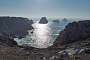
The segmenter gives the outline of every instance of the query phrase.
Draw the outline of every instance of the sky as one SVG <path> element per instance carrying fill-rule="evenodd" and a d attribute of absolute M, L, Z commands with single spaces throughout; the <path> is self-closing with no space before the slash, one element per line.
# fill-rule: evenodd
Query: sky
<path fill-rule="evenodd" d="M 71 18 L 90 18 L 90 0 L 0 0 L 0 16 L 18 16 L 32 18 L 32 17 L 37 18 L 44 16 L 52 18 L 64 17 Z"/>

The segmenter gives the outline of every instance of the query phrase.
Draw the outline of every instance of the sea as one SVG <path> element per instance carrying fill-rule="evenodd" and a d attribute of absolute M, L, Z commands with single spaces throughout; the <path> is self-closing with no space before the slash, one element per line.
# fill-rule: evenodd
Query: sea
<path fill-rule="evenodd" d="M 26 37 L 21 39 L 15 38 L 13 39 L 19 44 L 17 45 L 30 46 L 38 48 L 46 48 L 52 45 L 53 45 L 53 43 L 56 39 L 58 36 L 61 30 L 62 31 L 64 29 L 67 24 L 71 22 L 72 21 L 66 20 L 68 21 L 58 20 L 56 21 L 52 20 L 48 20 L 48 23 L 46 24 L 41 24 L 40 25 L 39 20 L 34 21 L 34 25 L 33 23 L 32 25 L 34 29 L 32 30 L 28 30 L 28 32 L 29 34 L 25 36 Z"/>

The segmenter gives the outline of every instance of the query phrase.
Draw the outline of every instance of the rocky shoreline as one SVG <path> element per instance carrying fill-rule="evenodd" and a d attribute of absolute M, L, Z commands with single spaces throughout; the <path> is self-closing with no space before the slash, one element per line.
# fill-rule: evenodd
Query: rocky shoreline
<path fill-rule="evenodd" d="M 80 41 L 90 38 L 90 20 L 85 20 L 83 21 L 79 21 L 70 23 L 66 26 L 64 30 L 60 32 L 60 35 L 59 35 L 54 43 L 54 44 L 58 45 L 62 45 L 72 43 L 78 41 L 82 40 Z M 57 45 L 57 47 L 58 47 L 58 46 Z"/>
<path fill-rule="evenodd" d="M 90 57 L 90 53 L 89 55 L 90 51 L 90 20 L 84 20 L 86 21 L 81 21 L 69 23 L 66 27 L 61 33 L 60 31 L 60 35 L 57 38 L 52 47 L 51 45 L 50 47 L 41 49 L 32 47 L 24 46 L 18 46 L 16 42 L 13 39 L 1 36 L 0 37 L 0 60 L 73 60 L 77 58 L 77 59 L 82 60 L 88 60 Z"/>

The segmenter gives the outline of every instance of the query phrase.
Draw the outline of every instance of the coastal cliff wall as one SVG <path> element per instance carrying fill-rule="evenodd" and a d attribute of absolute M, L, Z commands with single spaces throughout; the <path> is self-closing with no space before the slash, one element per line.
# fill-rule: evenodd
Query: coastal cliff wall
<path fill-rule="evenodd" d="M 61 45 L 67 44 L 77 41 L 78 41 L 82 40 L 80 41 L 85 40 L 89 38 L 90 38 L 90 20 L 83 20 L 85 21 L 81 21 L 73 22 L 68 24 L 63 31 L 62 30 L 54 43 L 54 45 L 52 46 L 59 47 Z"/>

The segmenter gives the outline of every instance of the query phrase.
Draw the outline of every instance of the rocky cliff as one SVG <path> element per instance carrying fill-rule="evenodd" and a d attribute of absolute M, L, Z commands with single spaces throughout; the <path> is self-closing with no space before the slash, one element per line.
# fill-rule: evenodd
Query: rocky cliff
<path fill-rule="evenodd" d="M 19 37 L 19 38 L 23 37 L 27 34 L 28 34 L 27 30 L 30 30 L 34 27 L 30 26 L 33 24 L 33 21 L 26 18 L 18 17 L 0 17 L 0 35 L 2 35 L 10 37 Z"/>
<path fill-rule="evenodd" d="M 73 22 L 68 24 L 63 31 L 62 30 L 54 43 L 54 45 L 52 46 L 58 47 L 62 45 L 74 42 L 79 41 L 85 40 L 89 38 L 90 38 L 90 20 L 83 20 L 85 21 L 81 21 Z"/>
<path fill-rule="evenodd" d="M 50 48 L 40 49 L 36 48 L 27 46 L 18 46 L 16 42 L 12 39 L 8 38 L 9 37 L 0 36 L 0 59 L 3 60 L 64 60 L 62 59 L 67 60 L 67 56 L 65 53 L 70 54 L 69 56 L 68 54 L 69 59 L 68 60 L 72 60 L 70 59 L 74 57 L 73 56 L 75 57 L 76 56 L 80 58 L 79 60 L 86 60 L 90 59 L 90 30 L 89 31 L 90 27 L 90 21 L 88 20 L 84 21 L 81 21 L 77 22 L 69 23 L 66 27 L 61 33 L 60 31 L 60 34 L 57 39 L 54 43 L 54 47 L 57 47 L 61 45 L 61 44 L 65 45 L 63 44 L 68 44 L 74 42 L 76 43 L 68 45 L 69 48 L 59 49 L 56 48 L 52 49 L 54 48 L 50 49 L 52 48 L 48 49 Z M 79 49 L 78 53 L 79 52 L 77 55 L 76 47 L 71 48 L 72 46 L 76 46 L 77 44 L 79 48 Z M 88 42 L 89 44 L 87 44 Z M 65 56 L 63 55 L 65 54 Z M 75 60 L 74 58 L 73 60 Z M 76 41 L 78 42 L 75 42 Z"/>

